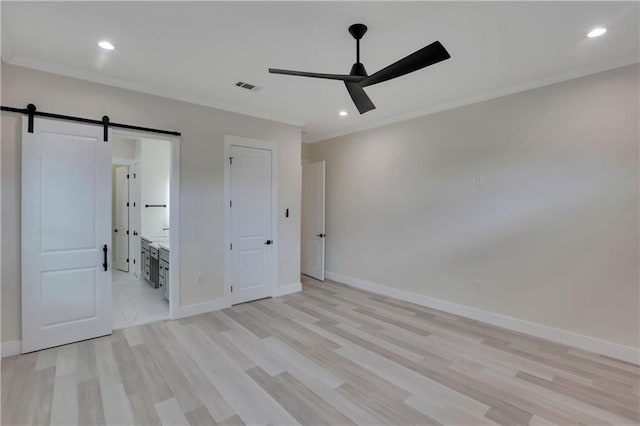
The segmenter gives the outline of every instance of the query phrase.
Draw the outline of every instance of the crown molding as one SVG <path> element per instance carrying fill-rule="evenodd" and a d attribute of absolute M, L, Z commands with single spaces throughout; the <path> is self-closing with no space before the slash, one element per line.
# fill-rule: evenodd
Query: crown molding
<path fill-rule="evenodd" d="M 639 63 L 638 54 L 634 54 L 596 65 L 572 70 L 567 72 L 555 74 L 551 76 L 511 86 L 448 102 L 442 103 L 436 106 L 380 120 L 373 123 L 362 124 L 331 132 L 322 133 L 307 140 L 303 140 L 303 143 L 315 143 L 392 124 L 428 115 L 501 97 L 582 77 L 630 65 Z"/>
<path fill-rule="evenodd" d="M 108 77 L 96 72 L 79 70 L 74 68 L 37 60 L 19 55 L 13 56 L 3 54 L 2 60 L 8 64 L 78 79 L 119 88 L 166 98 L 240 114 L 299 127 L 302 127 L 307 123 L 296 118 L 267 113 L 251 109 L 214 101 L 194 96 L 181 94 L 177 92 L 144 85 L 121 79 Z"/>
<path fill-rule="evenodd" d="M 442 103 L 436 106 L 377 120 L 371 123 L 358 124 L 334 131 L 321 133 L 308 139 L 303 137 L 303 143 L 315 143 L 416 118 L 513 94 L 626 66 L 639 63 L 638 55 L 634 54 L 625 57 L 591 66 L 576 69 L 543 78 L 451 101 Z M 292 117 L 266 113 L 250 109 L 183 94 L 168 90 L 143 85 L 120 79 L 108 77 L 92 71 L 84 71 L 60 65 L 11 54 L 11 49 L 7 52 L 3 45 L 2 60 L 9 64 L 115 87 L 217 109 L 304 128 L 307 122 Z"/>

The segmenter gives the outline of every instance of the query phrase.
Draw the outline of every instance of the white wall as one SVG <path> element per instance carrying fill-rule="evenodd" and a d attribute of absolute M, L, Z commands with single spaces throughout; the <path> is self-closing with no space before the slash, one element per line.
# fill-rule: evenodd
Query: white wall
<path fill-rule="evenodd" d="M 169 227 L 169 214 L 170 206 L 169 199 L 171 148 L 169 141 L 143 139 L 139 141 L 141 150 L 139 166 L 139 176 L 141 188 L 141 235 L 149 237 L 169 236 L 169 231 L 163 229 Z M 166 204 L 167 208 L 155 207 L 144 207 L 148 204 Z"/>
<path fill-rule="evenodd" d="M 638 221 L 639 67 L 634 65 L 618 69 L 305 146 L 305 156 L 311 161 L 326 160 L 327 179 L 327 270 L 339 275 L 524 320 L 638 349 L 640 332 Z M 476 187 L 475 176 L 482 176 L 484 184 Z M 481 291 L 474 290 L 476 280 L 480 281 Z"/>
<path fill-rule="evenodd" d="M 116 158 L 134 159 L 136 154 L 135 149 L 137 140 L 133 139 L 119 137 L 115 137 L 111 142 L 112 156 Z"/>
<path fill-rule="evenodd" d="M 219 299 L 224 296 L 224 203 L 223 194 L 224 170 L 224 134 L 274 141 L 278 146 L 278 209 L 280 214 L 277 243 L 279 266 L 279 286 L 299 283 L 301 139 L 300 129 L 293 126 L 93 83 L 14 66 L 2 63 L 2 105 L 22 107 L 32 102 L 42 111 L 93 118 L 99 118 L 106 114 L 114 121 L 182 132 L 181 142 L 180 211 L 180 279 L 182 288 L 180 296 L 182 306 Z M 20 148 L 21 116 L 3 112 L 1 125 L 2 243 L 2 342 L 20 340 L 20 195 L 21 153 Z M 290 218 L 284 218 L 285 208 L 290 208 Z M 202 285 L 195 284 L 198 275 L 202 276 Z"/>

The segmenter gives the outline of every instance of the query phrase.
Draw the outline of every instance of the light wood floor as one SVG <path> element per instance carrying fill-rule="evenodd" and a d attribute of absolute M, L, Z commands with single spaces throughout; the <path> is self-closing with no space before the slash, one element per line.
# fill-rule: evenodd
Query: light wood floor
<path fill-rule="evenodd" d="M 639 368 L 623 362 L 489 326 L 485 324 L 328 282 L 320 283 L 306 279 L 302 293 L 240 305 L 226 310 L 178 321 L 166 321 L 117 331 L 111 336 L 6 359 L 2 363 L 2 424 L 140 424 L 200 425 L 229 424 L 317 425 L 378 424 L 453 424 L 464 425 L 501 424 L 638 424 Z"/>

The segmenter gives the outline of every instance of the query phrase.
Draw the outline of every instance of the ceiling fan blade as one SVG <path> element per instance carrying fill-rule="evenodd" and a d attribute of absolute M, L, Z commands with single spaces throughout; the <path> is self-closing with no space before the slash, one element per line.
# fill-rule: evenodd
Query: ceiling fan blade
<path fill-rule="evenodd" d="M 340 74 L 313 73 L 312 72 L 296 71 L 280 69 L 269 68 L 269 73 L 276 74 L 280 74 L 296 76 L 317 78 L 326 79 L 338 80 L 352 82 L 357 82 L 361 81 L 366 77 L 359 76 L 355 76 Z"/>
<path fill-rule="evenodd" d="M 359 84 L 355 82 L 345 81 L 345 85 L 350 95 L 360 114 L 363 114 L 367 112 L 376 108 L 364 90 Z"/>
<path fill-rule="evenodd" d="M 399 77 L 450 58 L 451 56 L 440 42 L 436 41 L 396 62 L 369 76 L 364 78 L 360 84 L 363 87 L 369 86 L 375 84 Z"/>

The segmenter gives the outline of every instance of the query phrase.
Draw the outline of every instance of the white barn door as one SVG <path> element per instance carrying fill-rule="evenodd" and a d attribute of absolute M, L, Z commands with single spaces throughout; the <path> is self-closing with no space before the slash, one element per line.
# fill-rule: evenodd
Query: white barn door
<path fill-rule="evenodd" d="M 302 273 L 322 281 L 325 279 L 325 166 L 325 162 L 322 161 L 303 165 L 302 170 L 302 264 Z"/>
<path fill-rule="evenodd" d="M 111 238 L 111 150 L 109 142 L 103 142 L 103 129 L 98 126 L 35 118 L 33 134 L 27 132 L 27 118 L 23 119 L 22 150 L 22 351 L 24 353 L 104 335 L 111 333 Z"/>

